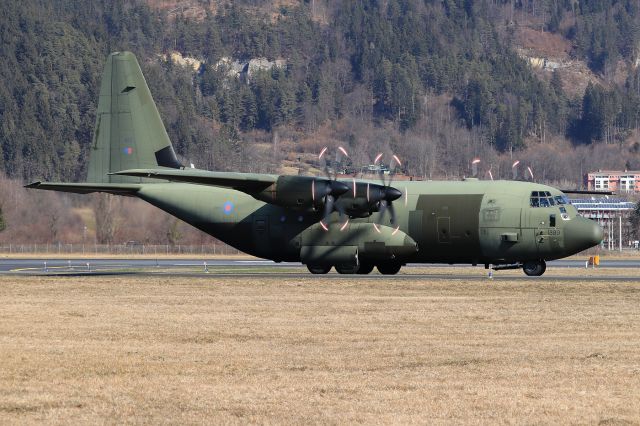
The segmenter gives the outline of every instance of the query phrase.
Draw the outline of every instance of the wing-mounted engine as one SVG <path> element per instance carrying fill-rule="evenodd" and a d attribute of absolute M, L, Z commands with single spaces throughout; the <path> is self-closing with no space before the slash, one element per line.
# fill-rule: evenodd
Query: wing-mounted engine
<path fill-rule="evenodd" d="M 323 209 L 326 205 L 330 205 L 332 210 L 336 199 L 350 190 L 345 183 L 339 181 L 324 178 L 301 176 L 288 176 L 284 175 L 277 178 L 276 182 L 260 192 L 252 194 L 256 199 L 272 204 L 284 207 L 302 210 L 318 210 Z"/>
<path fill-rule="evenodd" d="M 343 194 L 336 202 L 336 210 L 343 212 L 351 218 L 362 218 L 371 216 L 374 212 L 379 212 L 394 201 L 400 198 L 403 194 L 401 191 L 393 187 L 369 182 L 359 182 L 354 179 L 352 182 L 344 182 L 348 187 L 348 191 Z"/>
<path fill-rule="evenodd" d="M 384 176 L 380 173 L 381 183 L 365 182 L 354 179 L 348 180 L 337 180 L 337 171 L 341 156 L 348 158 L 348 152 L 342 147 L 338 147 L 333 167 L 329 166 L 327 150 L 326 146 L 319 154 L 319 159 L 324 162 L 325 177 L 289 176 L 279 176 L 273 184 L 260 192 L 250 194 L 261 201 L 288 208 L 319 211 L 323 212 L 320 224 L 325 231 L 329 231 L 330 217 L 336 211 L 340 217 L 340 230 L 344 230 L 350 218 L 363 218 L 368 217 L 379 211 L 378 224 L 385 224 L 385 211 L 390 213 L 389 223 L 393 226 L 396 222 L 393 202 L 404 195 L 401 191 L 391 186 L 392 174 L 388 182 L 385 182 Z M 373 163 L 377 166 L 383 154 L 379 154 Z M 400 161 L 397 156 L 392 156 L 392 161 L 400 165 Z M 380 228 L 376 224 L 375 229 L 380 233 Z"/>
<path fill-rule="evenodd" d="M 367 217 L 375 212 L 379 212 L 382 204 L 391 203 L 402 196 L 402 192 L 395 188 L 378 184 L 353 180 L 349 181 L 336 180 L 316 177 L 298 176 L 279 176 L 275 183 L 258 193 L 252 194 L 255 198 L 268 203 L 294 209 L 305 210 L 311 209 L 316 210 L 329 210 L 325 213 L 329 214 L 335 211 L 353 218 L 358 217 Z"/>

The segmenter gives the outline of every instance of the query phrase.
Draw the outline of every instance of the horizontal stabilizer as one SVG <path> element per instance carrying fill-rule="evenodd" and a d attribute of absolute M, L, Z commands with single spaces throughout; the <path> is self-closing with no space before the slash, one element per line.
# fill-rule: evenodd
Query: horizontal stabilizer
<path fill-rule="evenodd" d="M 143 186 L 139 184 L 133 184 L 87 183 L 72 183 L 50 182 L 35 182 L 25 186 L 25 188 L 57 191 L 81 194 L 87 194 L 96 192 L 100 192 L 121 195 L 128 195 L 132 196 Z"/>
<path fill-rule="evenodd" d="M 111 174 L 118 175 L 159 179 L 171 181 L 229 188 L 247 193 L 257 193 L 262 191 L 276 182 L 277 176 L 265 174 L 239 173 L 233 172 L 215 172 L 193 169 L 170 170 L 154 169 L 134 169 L 116 172 Z"/>

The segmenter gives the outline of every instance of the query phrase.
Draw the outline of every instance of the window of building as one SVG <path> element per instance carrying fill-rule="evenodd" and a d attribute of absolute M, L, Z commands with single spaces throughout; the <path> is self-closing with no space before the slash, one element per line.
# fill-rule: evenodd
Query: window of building
<path fill-rule="evenodd" d="M 607 177 L 596 177 L 595 180 L 595 188 L 596 190 L 601 189 L 608 189 L 609 187 L 609 178 Z"/>
<path fill-rule="evenodd" d="M 632 174 L 631 176 L 621 176 L 620 181 L 620 189 L 627 192 L 632 191 L 635 189 L 635 178 Z"/>

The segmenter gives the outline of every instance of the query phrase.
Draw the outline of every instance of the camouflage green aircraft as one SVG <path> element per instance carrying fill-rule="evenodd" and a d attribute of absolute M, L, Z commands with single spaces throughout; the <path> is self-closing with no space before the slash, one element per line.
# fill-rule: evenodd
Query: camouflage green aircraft
<path fill-rule="evenodd" d="M 326 177 L 292 176 L 208 171 L 185 167 L 178 161 L 135 56 L 128 52 L 115 52 L 108 57 L 101 84 L 95 131 L 86 183 L 35 182 L 26 187 L 85 194 L 99 192 L 140 198 L 246 253 L 275 261 L 301 261 L 313 274 L 325 274 L 333 267 L 340 273 L 368 274 L 375 266 L 381 274 L 396 274 L 405 263 L 483 264 L 498 269 L 522 268 L 527 275 L 538 276 L 545 272 L 547 260 L 560 258 L 580 252 L 601 242 L 604 233 L 596 223 L 580 216 L 560 190 L 537 183 L 512 181 L 409 181 L 396 183 Z"/>

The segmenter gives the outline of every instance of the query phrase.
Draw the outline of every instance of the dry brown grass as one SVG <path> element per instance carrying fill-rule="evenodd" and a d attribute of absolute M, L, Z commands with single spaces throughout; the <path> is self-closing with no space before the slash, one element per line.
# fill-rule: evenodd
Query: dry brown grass
<path fill-rule="evenodd" d="M 397 280 L 265 279 L 255 283 L 245 279 L 211 279 L 106 277 L 74 278 L 1 277 L 0 286 L 0 423 L 123 423 L 353 423 L 637 423 L 640 418 L 640 283 L 539 281 Z"/>

